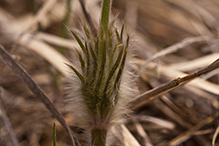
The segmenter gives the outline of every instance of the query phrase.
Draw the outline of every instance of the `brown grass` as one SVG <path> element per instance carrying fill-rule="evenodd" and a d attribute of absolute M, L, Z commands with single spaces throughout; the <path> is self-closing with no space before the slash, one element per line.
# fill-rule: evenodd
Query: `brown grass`
<path fill-rule="evenodd" d="M 134 66 L 133 70 L 138 76 L 136 91 L 139 96 L 146 92 L 163 84 L 170 81 L 197 71 L 202 68 L 206 67 L 214 61 L 219 58 L 218 41 L 219 2 L 215 0 L 155 0 L 137 0 L 133 1 L 123 0 L 114 0 L 112 13 L 114 18 L 119 11 L 118 23 L 118 28 L 125 18 L 131 35 L 132 46 L 135 50 L 135 57 L 132 62 Z M 81 142 L 85 141 L 83 130 L 74 126 L 74 117 L 69 113 L 65 112 L 65 107 L 63 104 L 63 78 L 69 74 L 66 71 L 66 67 L 63 62 L 69 63 L 69 53 L 78 45 L 69 34 L 66 38 L 61 38 L 63 20 L 66 13 L 66 1 L 60 0 L 32 0 L 36 6 L 35 10 L 31 5 L 31 0 L 14 0 L 8 1 L 4 0 L 0 0 L 0 44 L 10 52 L 15 61 L 22 65 L 25 69 L 52 100 L 56 108 L 60 110 L 65 119 Z M 135 110 L 127 119 L 126 124 L 112 128 L 111 135 L 115 138 L 111 145 L 148 146 L 180 145 L 191 146 L 207 146 L 219 144 L 217 136 L 219 132 L 218 127 L 218 120 L 219 71 L 216 66 L 213 71 L 206 72 L 194 80 L 169 92 L 156 97 L 155 100 L 148 100 L 146 104 Z M 30 90 L 9 68 L 0 61 L 0 96 L 1 100 L 0 109 L 0 114 L 3 120 L 0 120 L 0 144 L 5 146 L 16 145 L 16 139 L 21 146 L 31 145 L 34 146 L 43 146 L 52 145 L 52 140 L 53 122 L 57 123 L 57 146 L 71 145 L 71 140 L 69 135 L 58 122 L 36 97 L 32 94 Z M 80 29 L 81 25 L 80 21 L 83 14 L 79 1 L 73 0 L 69 22 L 65 25 L 71 29 Z M 86 4 L 86 8 L 94 22 L 94 26 L 98 24 L 100 16 L 100 3 L 96 0 L 93 1 L 87 0 Z M 61 47 L 65 47 L 64 56 L 58 52 Z"/>

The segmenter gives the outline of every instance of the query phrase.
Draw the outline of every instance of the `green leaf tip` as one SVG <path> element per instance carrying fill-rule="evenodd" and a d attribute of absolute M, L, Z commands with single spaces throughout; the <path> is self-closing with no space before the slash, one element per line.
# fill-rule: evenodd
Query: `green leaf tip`
<path fill-rule="evenodd" d="M 77 51 L 79 58 L 80 63 L 81 65 L 82 71 L 85 71 L 85 62 L 82 57 L 81 53 L 76 49 L 75 50 Z"/>
<path fill-rule="evenodd" d="M 85 79 L 84 78 L 73 66 L 66 63 L 65 63 L 69 68 L 70 66 L 70 70 L 71 68 L 79 78 L 83 84 L 85 83 Z"/>
<path fill-rule="evenodd" d="M 124 22 L 123 23 L 120 35 L 120 39 L 123 40 L 123 33 L 125 25 Z"/>
<path fill-rule="evenodd" d="M 85 52 L 85 46 L 84 45 L 78 36 L 71 30 L 70 31 L 71 33 L 74 37 L 80 46 L 83 51 Z"/>

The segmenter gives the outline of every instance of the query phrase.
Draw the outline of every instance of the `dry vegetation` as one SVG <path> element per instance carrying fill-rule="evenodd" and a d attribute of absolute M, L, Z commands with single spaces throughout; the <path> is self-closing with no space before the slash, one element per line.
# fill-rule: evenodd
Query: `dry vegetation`
<path fill-rule="evenodd" d="M 134 66 L 133 72 L 138 76 L 136 91 L 138 95 L 153 88 L 164 83 L 191 73 L 207 66 L 219 57 L 219 41 L 218 37 L 219 31 L 219 2 L 215 0 L 120 0 L 114 0 L 112 13 L 115 17 L 119 11 L 118 22 L 118 28 L 125 18 L 131 35 L 131 44 L 135 50 L 135 57 L 132 62 Z M 82 130 L 74 126 L 74 117 L 71 117 L 71 113 L 67 113 L 63 104 L 63 78 L 67 76 L 66 67 L 62 62 L 68 62 L 71 57 L 69 54 L 77 45 L 67 31 L 66 26 L 71 29 L 81 29 L 81 24 L 82 10 L 78 0 L 72 0 L 69 21 L 65 21 L 66 27 L 63 23 L 68 13 L 68 7 L 67 0 L 0 0 L 0 44 L 10 52 L 15 61 L 20 63 L 22 66 L 48 95 L 63 115 L 70 126 L 79 138 L 80 143 L 84 141 Z M 166 145 L 201 146 L 219 145 L 217 137 L 219 131 L 218 114 L 219 102 L 218 104 L 219 86 L 218 65 L 211 72 L 207 72 L 196 79 L 167 93 L 158 96 L 153 100 L 149 97 L 141 107 L 136 106 L 132 108 L 134 112 L 128 116 L 125 125 L 111 129 L 111 135 L 115 138 L 111 145 L 142 146 L 162 146 Z M 52 140 L 53 122 L 57 123 L 57 146 L 66 146 L 71 145 L 71 140 L 68 134 L 64 129 L 45 107 L 32 93 L 29 89 L 16 75 L 11 69 L 0 60 L 0 113 L 1 117 L 0 124 L 0 146 L 9 146 L 13 145 L 13 135 L 15 135 L 14 144 L 17 140 L 21 146 L 47 146 L 52 145 Z M 100 16 L 100 0 L 86 0 L 86 6 L 96 26 L 98 24 Z M 12 129 L 8 129 L 6 124 L 11 124 Z M 124 140 L 120 139 L 123 133 Z"/>

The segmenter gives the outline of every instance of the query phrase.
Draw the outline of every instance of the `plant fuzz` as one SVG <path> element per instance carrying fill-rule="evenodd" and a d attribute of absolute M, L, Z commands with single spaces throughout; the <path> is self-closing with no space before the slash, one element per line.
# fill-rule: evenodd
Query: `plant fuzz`
<path fill-rule="evenodd" d="M 80 37 L 70 30 L 70 31 L 80 46 L 81 51 L 77 51 L 78 55 L 78 60 L 73 62 L 74 66 L 69 64 L 71 75 L 68 79 L 66 89 L 66 105 L 73 114 L 75 120 L 74 122 L 78 127 L 82 128 L 91 133 L 91 137 L 92 145 L 99 146 L 105 145 L 106 140 L 107 130 L 113 125 L 122 121 L 122 116 L 129 110 L 126 106 L 130 98 L 134 96 L 133 87 L 132 75 L 128 70 L 129 66 L 128 66 L 130 57 L 129 44 L 129 35 L 126 30 L 124 35 L 125 26 L 123 25 L 120 32 L 114 26 L 114 21 L 109 24 L 100 26 L 96 36 L 92 35 L 91 31 L 85 24 L 83 25 L 84 37 Z"/>

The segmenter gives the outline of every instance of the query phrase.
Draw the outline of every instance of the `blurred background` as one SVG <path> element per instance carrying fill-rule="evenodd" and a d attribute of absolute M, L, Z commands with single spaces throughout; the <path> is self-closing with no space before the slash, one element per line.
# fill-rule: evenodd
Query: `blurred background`
<path fill-rule="evenodd" d="M 219 41 L 218 37 L 219 19 L 219 1 L 214 0 L 113 0 L 111 21 L 116 18 L 116 24 L 119 29 L 121 24 L 125 23 L 131 37 L 131 46 L 134 51 L 134 57 L 132 62 L 134 71 L 137 77 L 136 82 L 138 86 L 132 88 L 136 89 L 136 94 L 140 94 L 166 82 L 193 72 L 210 64 L 219 57 Z M 81 34 L 82 22 L 85 21 L 79 0 L 0 0 L 0 44 L 6 48 L 12 55 L 15 60 L 21 64 L 49 96 L 57 108 L 61 111 L 68 123 L 79 138 L 82 143 L 84 142 L 84 132 L 74 126 L 74 118 L 67 112 L 63 103 L 64 91 L 63 92 L 64 81 L 64 77 L 67 76 L 66 69 L 62 62 L 67 62 L 73 59 L 74 50 L 77 44 L 67 29 L 72 29 Z M 125 124 L 133 138 L 142 146 L 161 146 L 168 145 L 191 146 L 209 146 L 213 144 L 219 145 L 217 138 L 218 132 L 218 113 L 219 78 L 217 69 L 201 77 L 197 80 L 166 94 L 135 111 L 128 116 Z M 67 146 L 71 145 L 71 140 L 67 133 L 57 121 L 53 118 L 51 114 L 16 75 L 0 60 L 0 93 L 1 109 L 5 110 L 5 113 L 9 119 L 15 135 L 21 146 L 45 146 L 52 145 L 52 140 L 53 123 L 56 122 L 57 126 L 57 145 L 62 146 Z M 85 6 L 95 25 L 98 26 L 101 8 L 101 0 L 85 0 Z M 7 129 L 3 121 L 3 110 L 1 110 L 0 115 L 0 146 L 11 146 L 13 145 Z M 111 145 L 130 145 L 119 139 L 119 136 L 112 132 L 114 139 Z M 139 74 L 142 68 L 144 72 Z"/>

